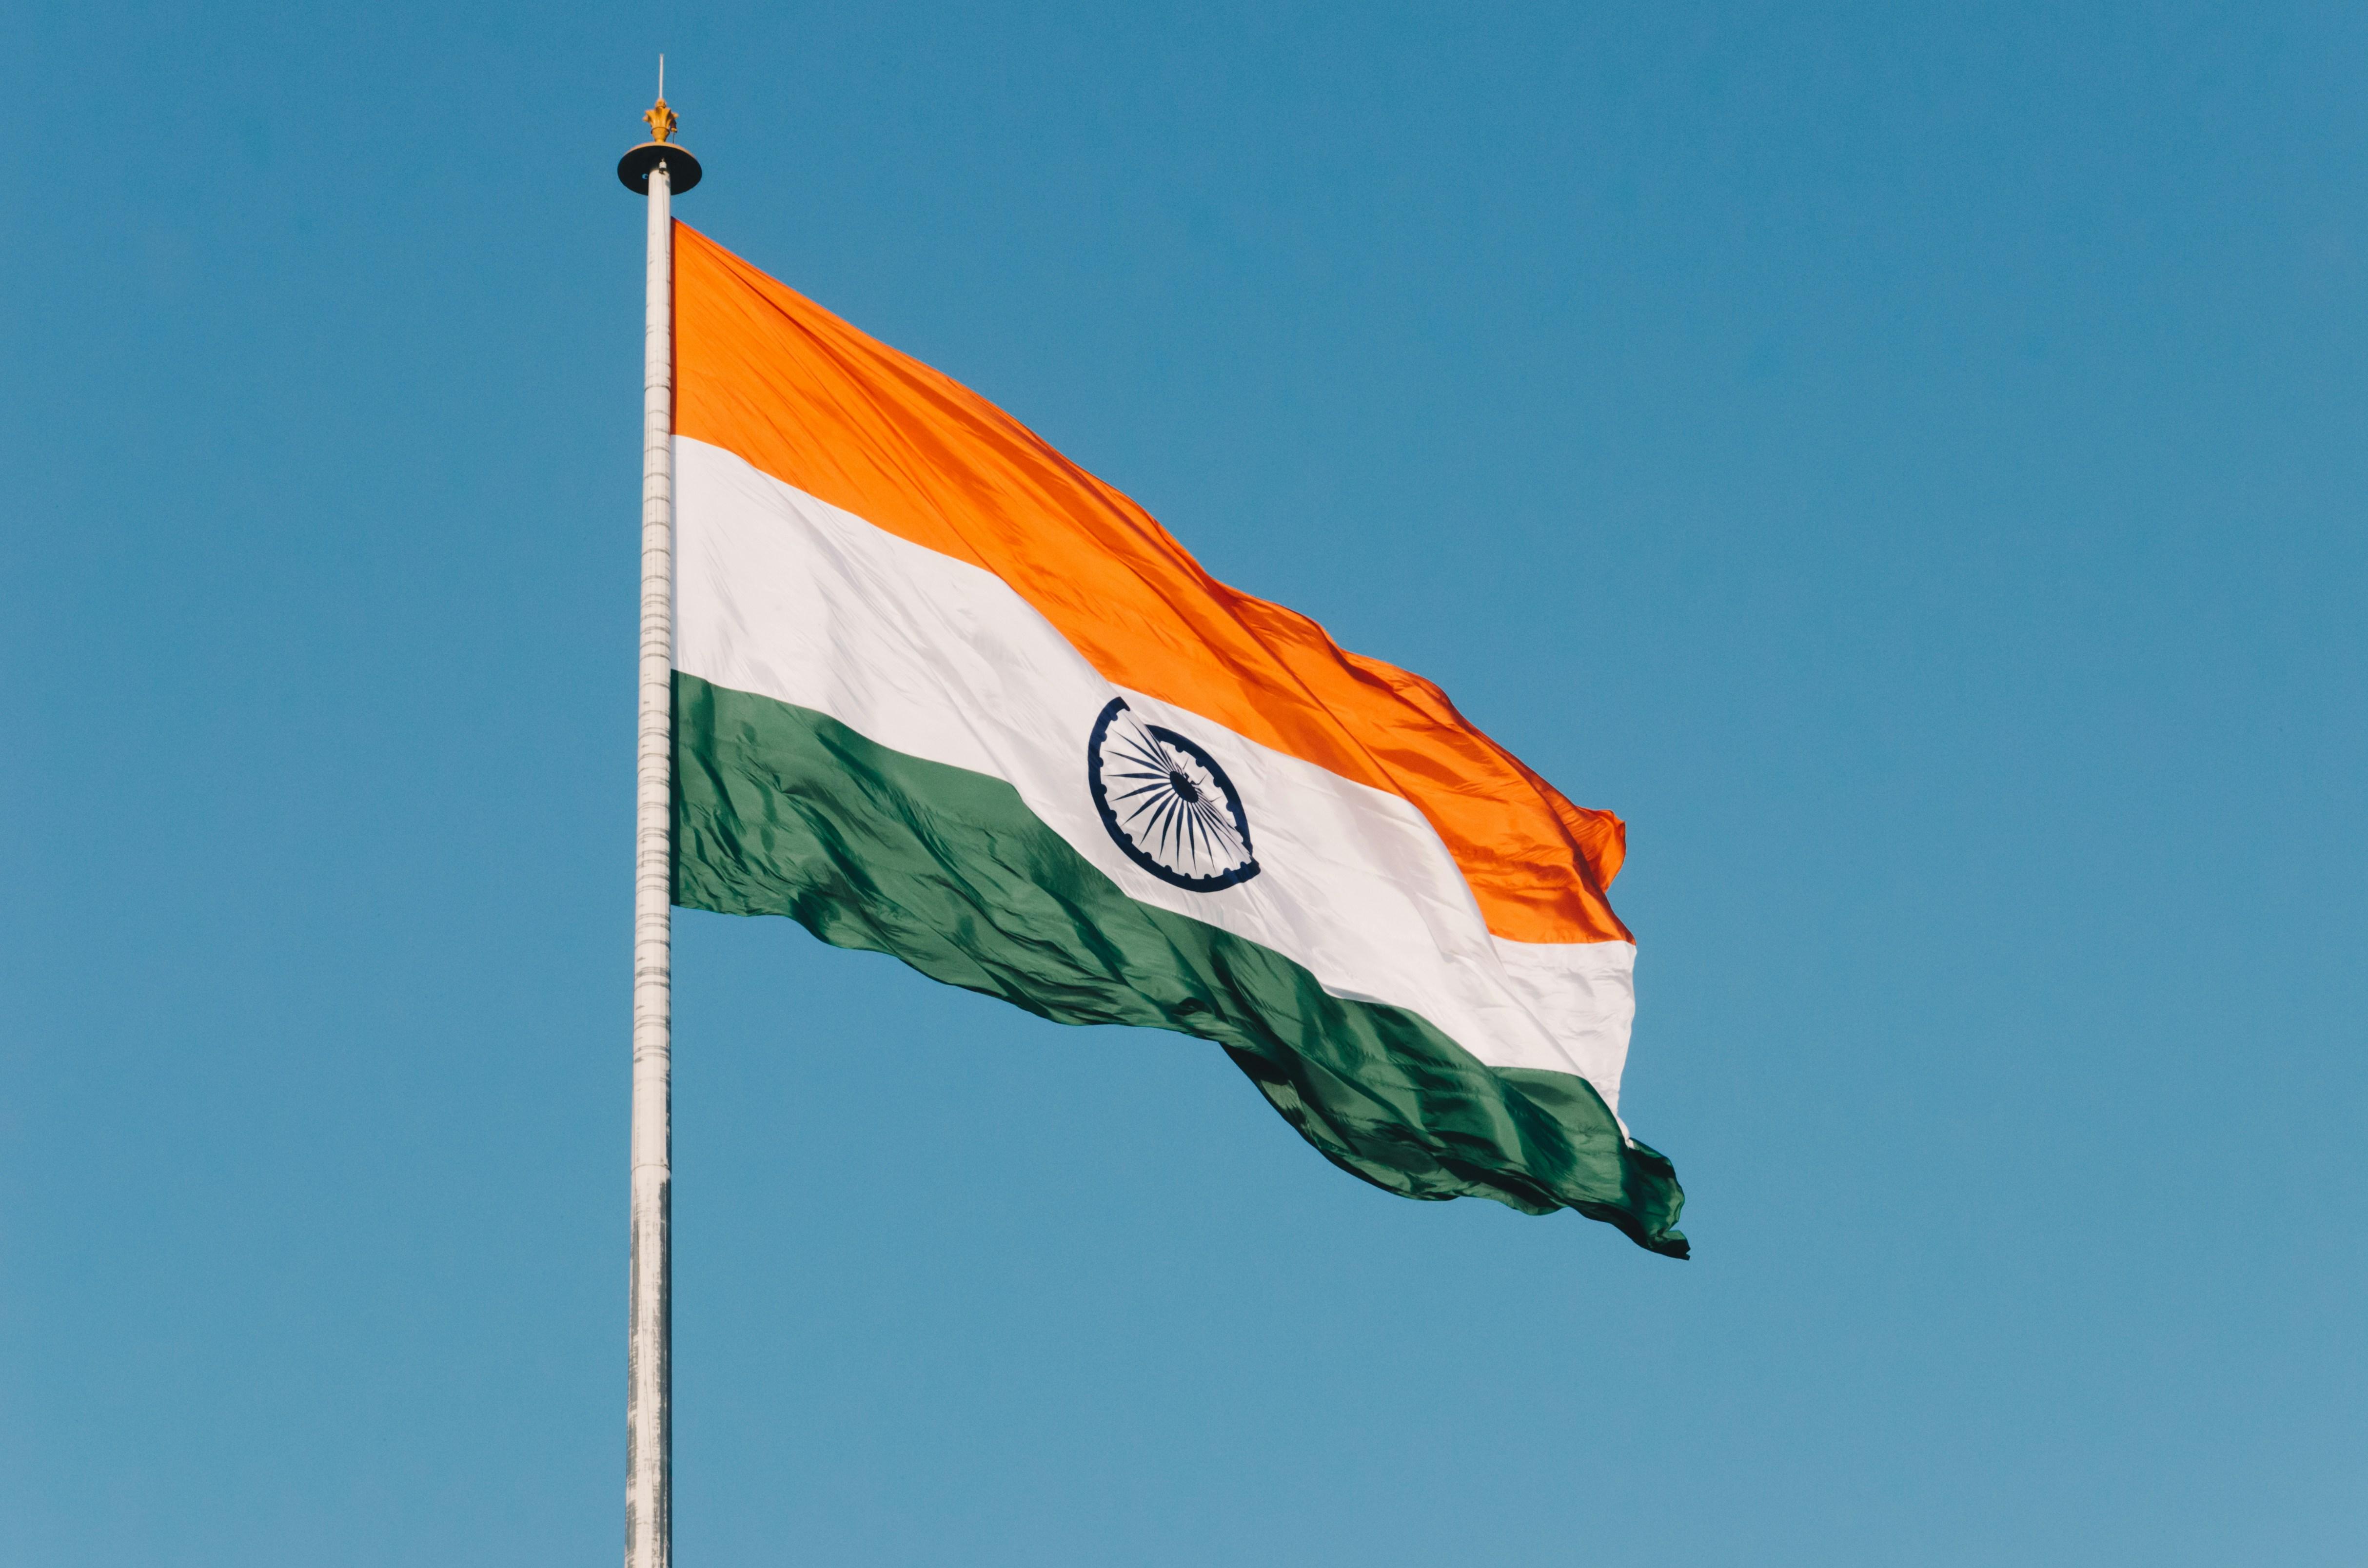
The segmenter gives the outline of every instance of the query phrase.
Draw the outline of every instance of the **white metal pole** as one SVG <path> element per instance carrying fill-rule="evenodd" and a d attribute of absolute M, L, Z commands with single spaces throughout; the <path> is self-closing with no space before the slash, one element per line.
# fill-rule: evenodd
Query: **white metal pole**
<path fill-rule="evenodd" d="M 670 1558 L 670 1028 L 672 551 L 672 399 L 671 173 L 662 160 L 648 173 L 644 417 L 633 985 L 627 1530 L 626 1568 L 668 1568 Z"/>

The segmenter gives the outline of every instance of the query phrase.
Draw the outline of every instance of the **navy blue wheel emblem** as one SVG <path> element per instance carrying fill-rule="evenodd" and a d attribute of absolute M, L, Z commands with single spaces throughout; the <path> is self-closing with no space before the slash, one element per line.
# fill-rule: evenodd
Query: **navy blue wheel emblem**
<path fill-rule="evenodd" d="M 1096 808 L 1111 838 L 1134 864 L 1168 883 L 1192 891 L 1213 891 L 1244 882 L 1259 872 L 1239 795 L 1221 766 L 1201 746 L 1171 730 L 1143 722 L 1121 699 L 1113 699 L 1102 710 L 1092 731 L 1087 752 L 1088 778 Z"/>

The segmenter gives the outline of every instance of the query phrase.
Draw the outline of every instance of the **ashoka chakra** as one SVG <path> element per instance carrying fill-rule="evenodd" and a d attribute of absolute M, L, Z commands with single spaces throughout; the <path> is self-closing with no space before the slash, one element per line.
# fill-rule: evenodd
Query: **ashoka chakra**
<path fill-rule="evenodd" d="M 1121 699 L 1113 699 L 1102 710 L 1093 729 L 1087 756 L 1089 782 L 1096 807 L 1110 835 L 1134 864 L 1168 883 L 1193 891 L 1212 891 L 1243 882 L 1259 872 L 1240 797 L 1220 764 L 1201 745 L 1170 729 L 1144 722 Z"/>

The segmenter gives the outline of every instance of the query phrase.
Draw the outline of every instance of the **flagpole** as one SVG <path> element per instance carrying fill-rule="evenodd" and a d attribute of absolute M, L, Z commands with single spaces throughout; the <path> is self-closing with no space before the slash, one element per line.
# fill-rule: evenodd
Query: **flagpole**
<path fill-rule="evenodd" d="M 647 198 L 647 238 L 633 975 L 628 1428 L 625 1562 L 628 1568 L 669 1568 L 671 1539 L 670 1301 L 671 804 L 673 291 L 670 198 L 699 181 L 698 161 L 669 141 L 677 121 L 661 95 L 646 119 L 655 139 L 628 152 L 618 165 L 620 181 Z"/>

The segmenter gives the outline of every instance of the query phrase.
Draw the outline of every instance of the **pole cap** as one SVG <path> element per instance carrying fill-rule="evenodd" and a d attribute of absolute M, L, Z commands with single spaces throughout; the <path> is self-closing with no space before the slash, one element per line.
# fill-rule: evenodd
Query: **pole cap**
<path fill-rule="evenodd" d="M 662 91 L 655 106 L 642 117 L 650 126 L 654 140 L 630 149 L 620 160 L 617 170 L 621 183 L 638 194 L 647 195 L 650 174 L 663 163 L 668 169 L 672 194 L 686 192 L 700 181 L 702 171 L 697 158 L 670 140 L 677 126 L 677 118 L 664 99 Z"/>
<path fill-rule="evenodd" d="M 655 142 L 634 146 L 622 156 L 617 169 L 621 183 L 637 194 L 647 195 L 650 174 L 662 163 L 669 170 L 671 193 L 678 196 L 698 184 L 703 174 L 699 161 L 683 147 L 668 142 Z"/>

